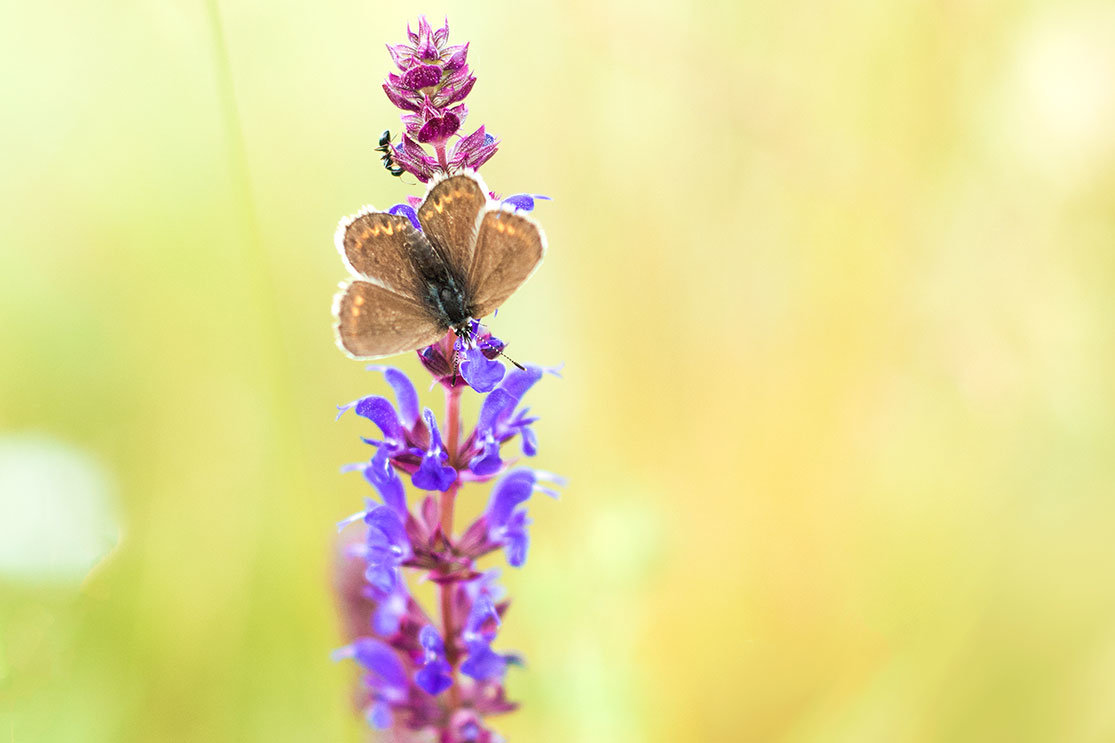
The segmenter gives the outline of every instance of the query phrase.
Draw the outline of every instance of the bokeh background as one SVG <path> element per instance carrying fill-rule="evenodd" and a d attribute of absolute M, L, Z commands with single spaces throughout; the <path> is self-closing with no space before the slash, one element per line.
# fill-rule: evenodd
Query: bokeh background
<path fill-rule="evenodd" d="M 366 733 L 348 704 L 352 670 L 327 658 L 342 639 L 329 584 L 336 521 L 359 508 L 367 486 L 337 468 L 366 455 L 357 418 L 334 419 L 334 405 L 387 388 L 333 347 L 328 306 L 343 269 L 330 241 L 338 219 L 367 203 L 385 207 L 421 190 L 386 176 L 372 147 L 399 120 L 378 87 L 408 20 L 449 15 L 453 41 L 472 41 L 471 128 L 484 122 L 504 145 L 482 172 L 494 190 L 552 195 L 536 213 L 551 241 L 545 265 L 492 322 L 517 358 L 566 367 L 530 394 L 543 449 L 536 464 L 570 478 L 564 499 L 532 503 L 533 548 L 525 569 L 504 574 L 515 603 L 501 637 L 530 660 L 508 683 L 523 710 L 494 723 L 512 742 L 839 741 L 1113 741 L 1115 730 L 1115 8 L 1108 2 L 568 2 L 462 3 L 86 2 L 4 4 L 0 27 L 0 739 L 13 741 L 361 741 Z"/>

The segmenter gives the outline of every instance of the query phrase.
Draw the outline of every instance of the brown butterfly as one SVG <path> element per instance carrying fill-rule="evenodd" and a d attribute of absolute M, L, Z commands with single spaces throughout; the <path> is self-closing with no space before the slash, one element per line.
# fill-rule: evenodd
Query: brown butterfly
<path fill-rule="evenodd" d="M 489 198 L 486 186 L 476 173 L 465 172 L 433 181 L 416 213 L 423 230 L 417 230 L 406 216 L 380 212 L 369 207 L 339 223 L 334 242 L 353 278 L 342 283 L 333 303 L 337 344 L 351 358 L 372 359 L 422 348 L 442 338 L 450 328 L 469 342 L 470 320 L 483 318 L 497 308 L 537 270 L 545 251 L 545 237 L 537 224 L 522 213 Z"/>

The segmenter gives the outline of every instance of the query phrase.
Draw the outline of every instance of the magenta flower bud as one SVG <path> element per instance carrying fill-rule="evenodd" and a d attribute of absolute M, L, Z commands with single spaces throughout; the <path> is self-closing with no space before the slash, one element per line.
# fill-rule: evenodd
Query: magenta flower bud
<path fill-rule="evenodd" d="M 493 156 L 498 148 L 498 140 L 483 133 L 483 127 L 467 137 L 463 137 L 453 146 L 451 140 L 457 137 L 468 112 L 463 102 L 477 83 L 467 64 L 468 44 L 448 45 L 449 29 L 447 23 L 435 31 L 424 16 L 419 18 L 418 31 L 407 30 L 408 43 L 387 45 L 388 53 L 400 74 L 390 73 L 382 86 L 389 101 L 404 113 L 402 117 L 405 133 L 401 147 L 392 155 L 396 165 L 425 183 L 439 173 L 447 174 L 467 168 L 476 169 Z M 423 149 L 422 144 L 432 147 L 433 153 Z"/>

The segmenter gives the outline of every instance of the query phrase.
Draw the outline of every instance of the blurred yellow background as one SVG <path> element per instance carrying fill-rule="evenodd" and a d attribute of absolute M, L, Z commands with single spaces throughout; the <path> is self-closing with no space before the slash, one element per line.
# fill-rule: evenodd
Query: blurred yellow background
<path fill-rule="evenodd" d="M 331 243 L 336 221 L 368 202 L 384 208 L 422 190 L 387 176 L 372 147 L 399 119 L 379 88 L 409 19 L 449 16 L 452 42 L 472 41 L 469 132 L 483 122 L 504 144 L 482 173 L 493 190 L 552 195 L 536 212 L 551 242 L 546 264 L 490 324 L 518 359 L 565 366 L 565 380 L 544 380 L 527 400 L 541 418 L 539 466 L 570 478 L 563 500 L 532 502 L 532 552 L 524 569 L 503 571 L 514 602 L 497 647 L 521 649 L 530 663 L 507 681 L 522 710 L 492 723 L 514 743 L 730 741 L 1113 741 L 1115 724 L 1115 6 L 1105 2 L 632 3 L 619 0 L 495 3 L 71 2 L 6 4 L 0 15 L 0 483 L 9 532 L 0 584 L 0 741 L 360 741 L 366 736 L 348 701 L 353 668 L 328 661 L 341 639 L 329 581 L 335 522 L 359 508 L 368 486 L 337 468 L 367 455 L 365 421 L 334 417 L 334 405 L 388 388 L 334 348 L 328 307 L 344 270 Z M 484 491 L 463 492 L 464 509 L 479 509 Z M 113 552 L 85 576 L 87 563 L 115 541 Z"/>

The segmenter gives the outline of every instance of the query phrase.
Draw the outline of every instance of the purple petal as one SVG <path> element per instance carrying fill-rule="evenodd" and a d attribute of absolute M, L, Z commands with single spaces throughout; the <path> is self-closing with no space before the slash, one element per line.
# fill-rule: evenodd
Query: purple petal
<path fill-rule="evenodd" d="M 440 654 L 444 654 L 444 644 L 441 637 L 435 628 L 431 625 L 426 625 L 420 630 L 418 638 L 420 645 L 429 653 Z"/>
<path fill-rule="evenodd" d="M 445 492 L 453 485 L 457 477 L 457 471 L 452 467 L 442 465 L 439 458 L 427 456 L 423 458 L 418 470 L 412 475 L 412 483 L 415 487 L 423 490 Z"/>
<path fill-rule="evenodd" d="M 431 433 L 431 438 L 430 451 L 440 453 L 442 449 L 442 441 L 436 419 L 432 411 L 428 407 L 424 411 L 424 418 Z"/>
<path fill-rule="evenodd" d="M 384 504 L 393 510 L 400 518 L 405 520 L 407 513 L 405 491 L 401 480 L 390 463 L 386 447 L 379 447 L 376 454 L 371 461 L 363 470 L 364 477 L 378 492 Z"/>
<path fill-rule="evenodd" d="M 406 204 L 396 204 L 389 209 L 388 213 L 396 215 L 402 215 L 406 216 L 417 230 L 421 231 L 421 226 L 418 220 L 415 210 L 410 206 Z M 417 402 L 416 400 L 415 411 L 415 421 L 417 418 Z M 413 422 L 410 426 L 413 427 Z"/>
<path fill-rule="evenodd" d="M 461 664 L 461 672 L 479 681 L 488 681 L 497 679 L 502 677 L 506 669 L 507 663 L 503 656 L 493 651 L 487 643 L 477 641 L 468 644 L 468 658 Z"/>
<path fill-rule="evenodd" d="M 524 456 L 533 457 L 537 454 L 537 438 L 532 429 L 528 426 L 524 425 L 519 429 L 521 438 L 521 449 Z"/>
<path fill-rule="evenodd" d="M 380 730 L 385 730 L 391 727 L 393 720 L 390 705 L 382 701 L 377 701 L 371 706 L 366 715 L 366 718 L 371 726 Z"/>
<path fill-rule="evenodd" d="M 402 619 L 406 612 L 407 605 L 406 596 L 402 591 L 395 591 L 378 603 L 373 619 L 373 628 L 378 635 L 385 637 L 390 637 L 398 632 Z"/>
<path fill-rule="evenodd" d="M 512 395 L 502 388 L 497 388 L 486 396 L 478 417 L 477 426 L 477 432 L 487 432 L 493 430 L 496 424 L 511 414 L 517 401 Z"/>
<path fill-rule="evenodd" d="M 385 643 L 372 638 L 363 637 L 357 639 L 353 644 L 353 655 L 358 663 L 373 673 L 385 685 L 393 689 L 404 689 L 407 685 L 407 678 L 405 669 L 395 651 Z"/>
<path fill-rule="evenodd" d="M 365 580 L 368 584 L 376 598 L 388 595 L 394 590 L 398 582 L 397 568 L 391 564 L 369 563 L 364 573 Z"/>
<path fill-rule="evenodd" d="M 542 376 L 542 370 L 534 366 L 528 366 L 524 369 L 515 369 L 507 375 L 500 387 L 514 397 L 516 404 L 522 397 Z"/>
<path fill-rule="evenodd" d="M 368 370 L 381 371 L 384 375 L 386 380 L 393 389 L 395 393 L 399 411 L 405 424 L 408 429 L 413 429 L 419 419 L 419 407 L 418 396 L 415 388 L 407 376 L 401 371 L 393 367 L 373 365 L 367 367 Z M 417 216 L 412 208 L 404 204 L 397 204 L 389 212 L 393 214 L 403 213 L 413 222 L 417 222 Z M 399 212 L 393 211 L 398 208 Z"/>
<path fill-rule="evenodd" d="M 450 666 L 446 661 L 438 659 L 428 663 L 415 674 L 415 683 L 423 690 L 432 696 L 442 693 L 452 685 L 452 679 L 449 674 Z"/>
<path fill-rule="evenodd" d="M 501 203 L 513 205 L 516 209 L 524 211 L 531 211 L 536 207 L 535 200 L 550 200 L 550 197 L 536 194 L 514 194 L 503 199 Z"/>
<path fill-rule="evenodd" d="M 477 430 L 482 435 L 510 417 L 521 398 L 543 375 L 540 368 L 529 366 L 524 370 L 515 369 L 506 374 L 500 386 L 487 395 L 478 417 Z"/>
<path fill-rule="evenodd" d="M 504 531 L 505 553 L 509 564 L 513 567 L 521 567 L 525 562 L 529 544 L 529 536 L 526 528 L 530 522 L 524 509 L 515 512 Z"/>
<path fill-rule="evenodd" d="M 415 487 L 426 490 L 445 492 L 456 481 L 457 473 L 454 468 L 442 464 L 445 457 L 442 447 L 442 442 L 435 418 L 432 412 L 427 408 L 423 414 L 431 433 L 431 441 L 430 446 L 423 458 L 418 470 L 412 475 L 412 482 Z"/>
<path fill-rule="evenodd" d="M 535 480 L 533 470 L 526 468 L 521 468 L 513 471 L 502 478 L 492 491 L 486 513 L 490 533 L 507 525 L 511 518 L 513 510 L 520 504 L 529 499 L 533 491 Z"/>
<path fill-rule="evenodd" d="M 378 396 L 370 396 L 362 399 L 356 403 L 355 410 L 356 414 L 369 419 L 379 427 L 388 441 L 394 444 L 398 444 L 404 440 L 404 433 L 395 410 L 391 403 L 385 398 Z"/>
<path fill-rule="evenodd" d="M 479 594 L 474 601 L 465 626 L 465 632 L 475 637 L 494 637 L 500 624 L 500 618 L 490 597 L 484 594 Z"/>
<path fill-rule="evenodd" d="M 492 390 L 503 379 L 505 372 L 503 364 L 497 361 L 487 359 L 481 349 L 474 347 L 465 352 L 465 358 L 460 367 L 461 375 L 473 390 L 482 393 L 486 393 Z"/>
<path fill-rule="evenodd" d="M 400 516 L 395 510 L 387 506 L 378 506 L 366 513 L 365 522 L 369 527 L 367 538 L 369 546 L 372 550 L 380 550 L 385 556 L 389 556 L 400 562 L 410 555 L 411 551 L 409 539 Z"/>
<path fill-rule="evenodd" d="M 497 473 L 503 465 L 500 455 L 499 445 L 489 430 L 485 438 L 482 452 L 471 459 L 469 465 L 470 471 L 475 475 L 483 477 Z"/>

